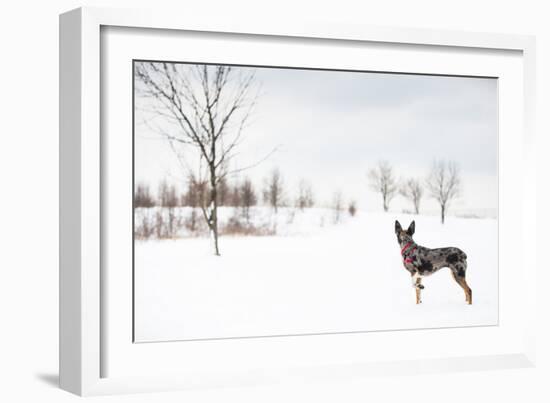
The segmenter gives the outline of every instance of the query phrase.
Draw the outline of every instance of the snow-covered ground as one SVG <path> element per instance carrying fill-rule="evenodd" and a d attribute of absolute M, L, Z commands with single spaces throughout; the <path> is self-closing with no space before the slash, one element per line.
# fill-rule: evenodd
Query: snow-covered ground
<path fill-rule="evenodd" d="M 409 216 L 391 213 L 368 213 L 360 211 L 354 218 L 343 212 L 341 223 L 333 224 L 333 211 L 326 209 L 309 209 L 302 212 L 284 208 L 274 217 L 269 209 L 258 207 L 253 212 L 253 220 L 277 225 L 277 236 L 225 236 L 220 239 L 221 257 L 211 256 L 209 239 L 200 237 L 135 242 L 135 333 L 137 342 L 214 338 L 344 332 L 486 325 L 498 324 L 497 220 L 448 217 L 446 224 L 441 226 L 436 216 Z M 473 306 L 465 304 L 463 291 L 454 281 L 447 268 L 424 280 L 423 303 L 416 306 L 410 276 L 402 266 L 399 247 L 394 234 L 394 220 L 398 218 L 405 227 L 414 218 L 416 222 L 415 242 L 429 247 L 458 246 L 468 254 L 467 279 L 473 291 Z M 229 208 L 221 215 L 229 216 Z"/>

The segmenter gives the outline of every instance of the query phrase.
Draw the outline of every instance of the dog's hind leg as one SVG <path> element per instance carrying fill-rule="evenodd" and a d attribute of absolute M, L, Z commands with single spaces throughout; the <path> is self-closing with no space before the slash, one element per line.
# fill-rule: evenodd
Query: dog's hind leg
<path fill-rule="evenodd" d="M 466 267 L 465 263 L 458 263 L 453 267 L 451 267 L 451 271 L 454 279 L 463 289 L 465 294 L 466 301 L 470 306 L 472 303 L 472 291 L 466 281 L 465 276 L 465 271 Z"/>

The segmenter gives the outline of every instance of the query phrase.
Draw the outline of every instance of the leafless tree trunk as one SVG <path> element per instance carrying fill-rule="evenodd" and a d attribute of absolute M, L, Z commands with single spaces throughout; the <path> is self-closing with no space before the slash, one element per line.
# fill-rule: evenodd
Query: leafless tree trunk
<path fill-rule="evenodd" d="M 205 193 L 206 191 L 206 183 L 203 181 L 199 181 L 193 174 L 189 174 L 187 182 L 187 188 L 181 199 L 181 205 L 190 207 L 195 208 L 204 205 L 204 201 L 206 197 Z"/>
<path fill-rule="evenodd" d="M 174 185 L 169 185 L 166 181 L 162 181 L 159 186 L 158 195 L 158 205 L 165 207 L 174 207 L 178 206 L 178 199 L 176 189 Z"/>
<path fill-rule="evenodd" d="M 229 204 L 230 194 L 230 190 L 227 178 L 224 177 L 220 179 L 218 186 L 218 206 L 226 206 Z"/>
<path fill-rule="evenodd" d="M 242 206 L 241 195 L 241 185 L 240 180 L 236 179 L 230 187 L 229 196 L 229 205 L 236 208 Z"/>
<path fill-rule="evenodd" d="M 426 185 L 430 196 L 436 200 L 439 204 L 441 209 L 441 223 L 444 223 L 447 210 L 451 201 L 459 196 L 461 183 L 459 176 L 459 172 L 457 164 L 454 162 L 436 161 L 433 165 L 430 173 L 426 181 Z"/>
<path fill-rule="evenodd" d="M 245 127 L 256 99 L 254 93 L 255 73 L 245 69 L 236 70 L 228 66 L 191 65 L 175 63 L 147 62 L 135 62 L 136 93 L 144 99 L 143 108 L 151 117 L 149 124 L 157 123 L 153 128 L 169 140 L 173 150 L 181 157 L 180 151 L 190 148 L 199 151 L 198 167 L 192 168 L 186 163 L 187 170 L 193 174 L 199 182 L 205 181 L 208 187 L 207 196 L 200 207 L 213 241 L 213 253 L 219 256 L 218 231 L 218 188 L 221 180 L 231 173 L 228 168 L 229 163 L 236 154 Z M 233 170 L 238 171 L 246 168 Z"/>
<path fill-rule="evenodd" d="M 334 223 L 339 223 L 340 221 L 341 215 L 343 208 L 343 199 L 342 192 L 340 191 L 336 191 L 333 196 L 332 207 L 334 211 Z"/>
<path fill-rule="evenodd" d="M 158 196 L 159 204 L 163 209 L 164 211 L 161 210 L 160 214 L 167 213 L 167 217 L 165 225 L 159 230 L 162 238 L 173 238 L 177 233 L 179 226 L 179 221 L 175 209 L 178 205 L 178 198 L 175 186 L 169 184 L 165 181 L 162 181 L 159 186 Z M 164 224 L 164 220 L 159 221 Z"/>
<path fill-rule="evenodd" d="M 162 215 L 162 210 L 157 210 L 155 216 L 155 223 L 154 225 L 157 239 L 161 239 L 164 238 L 164 226 L 165 228 L 163 213 Z"/>
<path fill-rule="evenodd" d="M 398 189 L 397 182 L 393 174 L 393 169 L 387 161 L 380 161 L 377 166 L 368 172 L 369 184 L 372 190 L 378 192 L 382 195 L 384 212 L 388 212 L 390 201 L 395 197 Z"/>
<path fill-rule="evenodd" d="M 279 208 L 283 203 L 284 193 L 283 189 L 284 183 L 280 172 L 278 168 L 274 168 L 271 172 L 267 179 L 266 179 L 264 191 L 264 202 L 265 202 L 274 209 L 275 213 L 277 213 Z"/>
<path fill-rule="evenodd" d="M 240 197 L 243 214 L 246 220 L 248 221 L 250 216 L 250 208 L 255 205 L 256 205 L 257 201 L 256 193 L 255 193 L 253 185 L 250 179 L 245 178 L 240 188 Z"/>
<path fill-rule="evenodd" d="M 191 208 L 191 213 L 185 220 L 186 227 L 193 233 L 197 230 L 197 222 L 200 217 L 197 211 L 197 208 L 204 205 L 206 187 L 206 183 L 203 181 L 198 181 L 196 177 L 192 174 L 188 174 L 187 188 L 181 198 L 181 205 L 186 206 Z"/>
<path fill-rule="evenodd" d="M 401 195 L 413 203 L 415 214 L 419 214 L 420 202 L 423 195 L 423 188 L 419 180 L 412 178 L 410 178 L 403 183 L 399 191 Z"/>
<path fill-rule="evenodd" d="M 303 179 L 299 181 L 298 190 L 298 194 L 295 205 L 301 210 L 305 208 L 309 208 L 313 207 L 314 203 L 314 199 L 312 187 L 311 187 L 310 183 Z"/>

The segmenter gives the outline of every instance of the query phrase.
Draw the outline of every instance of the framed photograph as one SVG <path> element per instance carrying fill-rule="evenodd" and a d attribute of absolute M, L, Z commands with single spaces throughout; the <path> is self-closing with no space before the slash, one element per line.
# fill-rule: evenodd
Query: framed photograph
<path fill-rule="evenodd" d="M 65 390 L 85 395 L 266 383 L 283 380 L 521 367 L 534 366 L 535 242 L 533 97 L 534 85 L 534 39 L 526 36 L 316 24 L 295 25 L 174 18 L 173 14 L 84 8 L 60 16 L 60 110 L 60 384 Z"/>

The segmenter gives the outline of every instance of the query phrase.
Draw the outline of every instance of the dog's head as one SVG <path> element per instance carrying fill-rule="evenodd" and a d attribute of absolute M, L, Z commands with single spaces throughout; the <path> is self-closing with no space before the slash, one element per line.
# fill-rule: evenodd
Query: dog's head
<path fill-rule="evenodd" d="M 415 221 L 412 221 L 409 226 L 407 230 L 403 230 L 403 229 L 400 223 L 396 219 L 395 224 L 395 233 L 397 237 L 398 243 L 400 244 L 413 241 L 412 237 L 415 231 Z"/>

